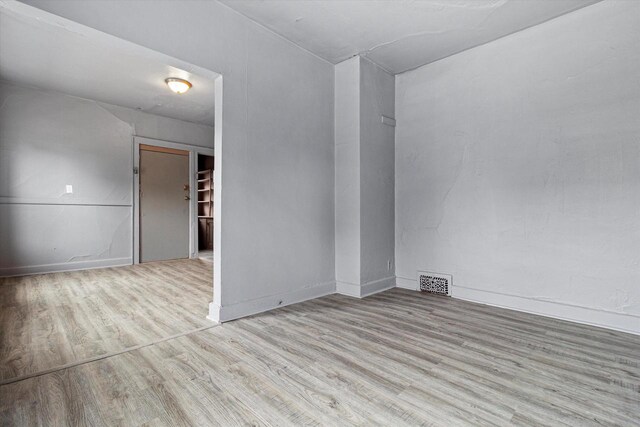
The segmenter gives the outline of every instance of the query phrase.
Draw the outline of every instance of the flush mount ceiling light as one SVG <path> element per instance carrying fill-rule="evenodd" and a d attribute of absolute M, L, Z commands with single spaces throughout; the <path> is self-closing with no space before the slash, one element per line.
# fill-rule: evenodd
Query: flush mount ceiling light
<path fill-rule="evenodd" d="M 188 81 L 180 78 L 166 78 L 165 81 L 169 88 L 174 92 L 178 94 L 182 94 L 188 91 L 193 85 Z"/>

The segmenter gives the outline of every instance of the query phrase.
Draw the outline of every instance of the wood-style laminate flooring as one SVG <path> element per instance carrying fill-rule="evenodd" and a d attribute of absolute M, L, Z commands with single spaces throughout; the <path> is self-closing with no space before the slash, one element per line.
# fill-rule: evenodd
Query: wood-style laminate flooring
<path fill-rule="evenodd" d="M 0 384 L 18 378 L 152 342 L 214 324 L 206 319 L 208 303 L 212 300 L 212 264 L 199 260 L 176 260 L 127 266 L 6 278 L 0 278 Z"/>
<path fill-rule="evenodd" d="M 384 425 L 489 426 L 512 425 L 546 426 L 640 425 L 640 337 L 452 299 L 398 289 L 394 289 L 361 300 L 334 295 L 294 305 L 189 334 L 115 356 L 5 385 L 0 387 L 0 420 L 3 425 L 223 425 Z"/>

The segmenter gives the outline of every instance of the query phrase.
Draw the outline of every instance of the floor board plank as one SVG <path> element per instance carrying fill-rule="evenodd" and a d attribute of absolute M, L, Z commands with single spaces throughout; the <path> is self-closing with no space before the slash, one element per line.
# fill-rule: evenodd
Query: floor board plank
<path fill-rule="evenodd" d="M 133 347 L 212 324 L 206 320 L 208 302 L 212 301 L 212 264 L 201 260 L 177 260 L 120 267 L 5 278 L 0 278 L 0 381 L 5 381 Z"/>
<path fill-rule="evenodd" d="M 0 386 L 0 424 L 5 425 L 299 425 L 553 426 L 640 425 L 640 337 L 633 335 L 401 289 L 393 289 L 361 300 L 339 295 L 328 296 L 186 334 L 112 356 Z M 121 347 L 187 328 L 202 327 L 211 287 L 206 266 L 173 265 L 154 273 L 150 267 L 67 273 L 7 280 L 0 318 L 8 327 L 2 331 L 2 375 L 8 376 Z M 157 287 L 158 276 L 171 285 Z"/>

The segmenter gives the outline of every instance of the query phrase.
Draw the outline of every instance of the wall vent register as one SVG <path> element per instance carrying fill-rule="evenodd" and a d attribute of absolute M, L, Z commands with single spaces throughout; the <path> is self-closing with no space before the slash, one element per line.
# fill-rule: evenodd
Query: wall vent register
<path fill-rule="evenodd" d="M 452 276 L 450 275 L 421 271 L 423 272 L 418 272 L 418 278 L 419 290 L 422 292 L 427 292 L 441 295 L 450 296 L 451 294 Z"/>

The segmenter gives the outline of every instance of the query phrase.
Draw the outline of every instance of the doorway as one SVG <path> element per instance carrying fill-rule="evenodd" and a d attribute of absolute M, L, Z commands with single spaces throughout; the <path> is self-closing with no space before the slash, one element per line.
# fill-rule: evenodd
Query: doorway
<path fill-rule="evenodd" d="M 189 170 L 189 151 L 140 144 L 140 185 L 139 189 L 140 211 L 140 262 L 156 261 L 189 258 L 189 205 L 190 201 Z"/>
<path fill-rule="evenodd" d="M 161 250 L 162 260 L 189 258 L 194 259 L 202 258 L 212 263 L 214 242 L 213 235 L 215 217 L 214 212 L 214 176 L 200 172 L 213 170 L 214 149 L 162 140 L 136 136 L 133 145 L 134 158 L 133 203 L 133 244 L 134 264 L 159 260 L 143 254 L 145 242 L 158 246 L 169 245 Z M 168 196 L 167 189 L 160 195 L 149 195 L 143 182 L 152 191 L 157 191 L 154 186 L 171 185 L 172 196 Z M 142 212 L 148 207 L 165 210 L 171 218 L 163 218 L 163 213 L 157 213 L 162 218 L 154 218 L 154 212 Z M 161 208 L 167 197 L 171 198 L 172 207 Z M 154 171 L 146 168 L 155 164 L 161 166 Z M 148 220 L 150 215 L 153 221 L 144 228 L 143 222 Z M 205 229 L 208 218 L 210 233 Z M 145 167 L 145 158 L 152 161 Z M 161 173 L 161 177 L 154 177 L 153 173 Z M 158 248 L 153 248 L 151 254 L 158 252 Z M 167 227 L 172 228 L 170 233 L 165 232 Z M 147 231 L 156 234 L 147 237 Z M 172 242 L 165 243 L 165 239 L 172 239 Z M 211 252 L 204 252 L 208 245 Z M 200 253 L 201 243 L 203 253 Z M 203 228 L 201 232 L 201 221 Z"/>

